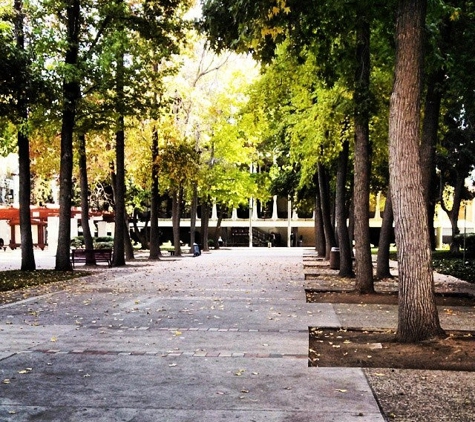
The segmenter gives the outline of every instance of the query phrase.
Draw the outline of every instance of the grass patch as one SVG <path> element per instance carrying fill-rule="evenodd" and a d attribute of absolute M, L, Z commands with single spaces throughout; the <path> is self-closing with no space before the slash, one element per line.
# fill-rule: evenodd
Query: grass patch
<path fill-rule="evenodd" d="M 56 282 L 65 281 L 85 276 L 90 273 L 86 271 L 67 271 L 45 270 L 26 271 L 16 270 L 12 270 L 8 271 L 0 271 L 0 292 L 16 290 L 27 287 L 31 287 L 43 285 Z"/>

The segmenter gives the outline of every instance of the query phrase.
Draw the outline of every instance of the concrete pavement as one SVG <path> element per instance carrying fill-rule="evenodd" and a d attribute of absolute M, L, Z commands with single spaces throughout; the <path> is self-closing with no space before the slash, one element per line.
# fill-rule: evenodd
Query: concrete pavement
<path fill-rule="evenodd" d="M 215 251 L 196 258 L 188 257 L 151 262 L 139 260 L 119 269 L 100 268 L 84 279 L 72 281 L 66 289 L 0 307 L 0 421 L 229 421 L 380 421 L 384 420 L 362 370 L 355 368 L 308 368 L 308 326 L 342 326 L 340 318 L 332 304 L 306 304 L 305 299 L 302 248 L 241 248 Z M 0 269 L 19 268 L 19 251 L 8 251 L 0 255 Z M 46 251 L 36 251 L 38 268 L 54 268 L 54 258 Z"/>

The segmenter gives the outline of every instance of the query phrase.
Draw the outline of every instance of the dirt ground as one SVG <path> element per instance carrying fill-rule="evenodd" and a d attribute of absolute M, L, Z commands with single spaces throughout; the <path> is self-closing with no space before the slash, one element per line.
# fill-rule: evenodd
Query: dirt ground
<path fill-rule="evenodd" d="M 417 422 L 421 421 L 442 422 L 473 422 L 475 411 L 475 350 L 475 332 L 446 331 L 447 338 L 440 340 L 412 345 L 395 343 L 395 333 L 388 330 L 375 331 L 327 329 L 314 327 L 309 330 L 309 366 L 362 367 L 386 420 L 398 422 Z M 338 277 L 337 271 L 329 269 L 328 262 L 312 257 L 304 257 L 304 269 L 307 291 L 307 301 L 312 302 L 343 304 L 356 304 L 364 309 L 366 305 L 396 305 L 398 285 L 397 266 L 393 265 L 391 271 L 395 277 L 377 281 L 375 285 L 376 293 L 372 295 L 360 295 L 354 292 L 354 279 Z M 466 313 L 464 318 L 470 318 L 475 307 L 475 287 L 452 277 L 434 273 L 437 304 L 454 319 L 462 317 L 452 307 L 465 307 L 471 311 Z"/>
<path fill-rule="evenodd" d="M 397 292 L 377 292 L 373 294 L 360 294 L 350 290 L 343 290 L 339 291 L 333 290 L 310 290 L 306 290 L 307 302 L 312 303 L 340 303 L 363 304 L 374 304 L 397 305 L 398 301 L 398 297 Z M 436 304 L 439 306 L 475 306 L 475 298 L 469 294 L 456 292 L 449 292 L 445 293 L 436 293 Z"/>
<path fill-rule="evenodd" d="M 475 333 L 469 332 L 449 331 L 446 338 L 414 344 L 398 343 L 394 341 L 394 332 L 327 329 L 310 328 L 309 357 L 309 366 L 336 367 L 392 368 L 405 369 L 475 371 Z"/>
<path fill-rule="evenodd" d="M 463 331 L 446 331 L 446 338 L 414 344 L 399 343 L 395 341 L 395 333 L 391 331 L 365 331 L 354 329 L 331 329 L 309 328 L 309 366 L 338 367 L 386 368 L 409 369 L 465 371 L 475 371 L 475 332 Z M 327 281 L 332 278 L 332 287 L 326 286 L 306 291 L 307 301 L 313 303 L 333 303 L 397 305 L 398 298 L 397 292 L 391 289 L 370 294 L 361 295 L 352 290 L 348 280 L 340 280 L 335 276 L 326 275 Z M 460 292 L 436 292 L 436 301 L 439 306 L 460 306 L 475 307 L 475 299 L 472 295 Z"/>

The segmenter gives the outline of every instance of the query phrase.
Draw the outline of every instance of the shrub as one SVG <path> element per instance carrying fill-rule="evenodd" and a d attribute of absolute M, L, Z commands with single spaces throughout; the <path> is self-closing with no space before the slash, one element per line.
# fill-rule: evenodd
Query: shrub
<path fill-rule="evenodd" d="M 460 248 L 463 249 L 465 243 L 465 249 L 467 253 L 475 255 L 475 233 L 471 233 L 466 235 L 461 234 L 454 236 L 453 242 Z"/>

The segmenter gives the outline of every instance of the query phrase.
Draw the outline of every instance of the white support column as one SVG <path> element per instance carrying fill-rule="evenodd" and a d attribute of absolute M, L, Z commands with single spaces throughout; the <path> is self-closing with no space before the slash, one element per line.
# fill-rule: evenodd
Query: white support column
<path fill-rule="evenodd" d="M 79 233 L 78 232 L 78 220 L 75 218 L 71 218 L 71 230 L 70 234 L 71 238 L 77 237 Z"/>
<path fill-rule="evenodd" d="M 55 177 L 50 181 L 50 186 L 52 194 L 53 202 L 51 203 L 55 204 L 59 204 L 59 187 Z"/>
<path fill-rule="evenodd" d="M 232 210 L 232 214 L 231 218 L 234 222 L 235 221 L 238 219 L 237 212 L 237 208 L 233 208 Z"/>
<path fill-rule="evenodd" d="M 19 201 L 19 176 L 18 174 L 14 174 L 12 175 L 13 183 L 13 196 L 12 200 L 13 204 L 17 205 L 18 207 Z"/>
<path fill-rule="evenodd" d="M 381 192 L 380 191 L 377 193 L 376 200 L 376 206 L 374 218 L 380 220 L 381 220 L 381 216 L 380 203 Z"/>
<path fill-rule="evenodd" d="M 440 249 L 443 245 L 443 230 L 440 226 L 436 228 L 436 248 Z"/>
<path fill-rule="evenodd" d="M 277 195 L 274 195 L 273 198 L 273 205 L 272 220 L 274 220 L 274 221 L 278 220 L 278 210 Z"/>
<path fill-rule="evenodd" d="M 297 220 L 299 219 L 298 212 L 297 213 L 296 209 L 292 209 L 292 220 Z"/>
<path fill-rule="evenodd" d="M 217 220 L 218 218 L 217 208 L 217 204 L 215 203 L 213 203 L 212 207 L 212 211 L 211 220 Z"/>
<path fill-rule="evenodd" d="M 254 220 L 254 221 L 258 219 L 258 211 L 256 201 L 253 197 L 252 199 L 252 220 Z"/>
<path fill-rule="evenodd" d="M 56 251 L 58 243 L 59 229 L 59 217 L 55 216 L 52 216 L 47 218 L 47 233 L 48 249 L 54 251 Z"/>
<path fill-rule="evenodd" d="M 98 237 L 103 237 L 107 236 L 107 222 L 105 221 L 99 221 L 97 222 L 98 230 Z"/>
<path fill-rule="evenodd" d="M 252 248 L 253 246 L 253 224 L 252 226 L 253 220 L 253 209 L 254 201 L 252 197 L 251 197 L 249 201 L 249 247 Z"/>
<path fill-rule="evenodd" d="M 288 210 L 288 214 L 287 221 L 288 219 L 287 236 L 287 247 L 291 247 L 291 240 L 292 228 L 291 224 L 292 210 L 292 203 L 290 197 L 288 199 L 288 204 L 287 208 Z"/>

